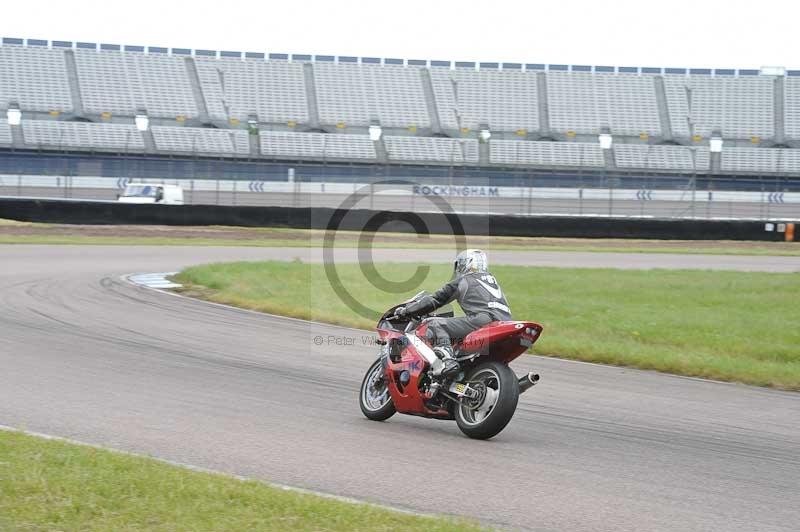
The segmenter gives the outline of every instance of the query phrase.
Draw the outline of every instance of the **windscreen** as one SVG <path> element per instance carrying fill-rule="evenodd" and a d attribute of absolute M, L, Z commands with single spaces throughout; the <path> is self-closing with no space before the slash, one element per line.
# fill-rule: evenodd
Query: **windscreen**
<path fill-rule="evenodd" d="M 154 198 L 156 195 L 157 187 L 149 185 L 127 185 L 122 196 L 127 197 L 143 197 Z"/>

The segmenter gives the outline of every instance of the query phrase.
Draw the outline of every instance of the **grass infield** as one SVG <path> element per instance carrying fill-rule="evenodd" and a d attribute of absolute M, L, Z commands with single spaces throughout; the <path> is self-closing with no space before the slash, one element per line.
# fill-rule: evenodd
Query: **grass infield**
<path fill-rule="evenodd" d="M 243 481 L 232 477 L 195 471 L 163 463 L 156 460 L 0 430 L 0 531 L 47 530 L 72 531 L 155 531 L 288 530 L 311 531 L 480 531 L 473 523 L 460 520 L 422 517 L 397 512 L 365 504 L 356 504 L 276 488 L 257 481 Z"/>
<path fill-rule="evenodd" d="M 537 354 L 647 369 L 800 391 L 800 274 L 707 271 L 579 269 L 497 266 L 491 269 L 501 282 L 515 317 L 543 323 L 545 331 L 535 350 Z M 260 311 L 368 329 L 374 327 L 374 322 L 355 313 L 337 296 L 321 265 L 292 262 L 244 262 L 198 266 L 186 269 L 177 276 L 188 295 Z M 375 310 L 382 310 L 421 289 L 435 290 L 450 277 L 449 266 L 432 266 L 421 287 L 394 294 L 373 287 L 357 264 L 337 265 L 342 287 L 358 301 Z M 411 278 L 417 266 L 405 264 L 376 264 L 377 271 L 388 280 L 396 282 Z"/>
<path fill-rule="evenodd" d="M 20 222 L 0 219 L 0 244 L 81 245 L 148 245 L 195 246 L 299 247 L 321 247 L 326 231 L 282 228 L 254 228 L 211 226 L 205 227 L 151 226 L 90 226 Z M 695 254 L 800 256 L 800 244 L 784 242 L 696 241 L 660 241 L 656 240 L 475 236 L 469 236 L 466 241 L 467 246 L 495 250 L 534 251 L 562 251 Z M 383 232 L 374 234 L 351 231 L 337 231 L 335 243 L 337 247 L 355 247 L 362 246 L 384 248 L 423 249 L 456 249 L 453 235 L 421 235 Z"/>

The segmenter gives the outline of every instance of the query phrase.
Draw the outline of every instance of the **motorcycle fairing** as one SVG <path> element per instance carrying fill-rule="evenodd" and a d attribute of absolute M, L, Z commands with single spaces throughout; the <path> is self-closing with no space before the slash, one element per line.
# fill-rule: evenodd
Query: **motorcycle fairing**
<path fill-rule="evenodd" d="M 524 353 L 537 339 L 543 328 L 540 324 L 534 322 L 512 321 L 496 321 L 472 332 L 465 337 L 464 341 L 455 346 L 456 351 L 461 355 L 475 353 L 485 356 L 498 361 L 508 363 Z"/>

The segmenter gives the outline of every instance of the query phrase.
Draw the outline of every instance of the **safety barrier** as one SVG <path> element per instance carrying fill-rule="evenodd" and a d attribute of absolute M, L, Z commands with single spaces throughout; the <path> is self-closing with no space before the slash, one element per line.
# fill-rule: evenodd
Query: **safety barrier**
<path fill-rule="evenodd" d="M 359 196 L 360 200 L 350 208 L 415 212 L 432 209 L 435 202 L 445 201 L 455 213 L 555 216 L 579 215 L 624 217 L 629 216 L 659 218 L 759 219 L 766 221 L 784 218 L 793 219 L 800 214 L 800 192 L 776 192 L 745 190 L 697 190 L 667 186 L 661 181 L 649 184 L 659 188 L 544 186 L 541 182 L 536 186 L 450 185 L 420 180 L 414 181 L 346 182 L 209 179 L 181 180 L 165 179 L 142 182 L 177 185 L 183 189 L 185 204 L 276 207 L 335 207 L 347 197 Z M 114 200 L 127 184 L 143 181 L 126 178 L 13 175 L 0 174 L 0 197 L 56 199 Z"/>
<path fill-rule="evenodd" d="M 631 217 L 564 216 L 525 216 L 420 212 L 382 211 L 359 209 L 348 210 L 316 207 L 312 208 L 205 205 L 148 205 L 98 201 L 81 201 L 14 198 L 0 198 L 0 219 L 51 223 L 108 225 L 121 224 L 160 225 L 217 225 L 263 227 L 283 227 L 307 229 L 329 229 L 360 231 L 366 228 L 395 232 L 408 232 L 412 230 L 434 234 L 464 233 L 470 235 L 547 237 L 618 238 L 712 240 L 747 240 L 780 241 L 793 239 L 795 226 L 800 220 L 780 220 L 666 219 Z"/>

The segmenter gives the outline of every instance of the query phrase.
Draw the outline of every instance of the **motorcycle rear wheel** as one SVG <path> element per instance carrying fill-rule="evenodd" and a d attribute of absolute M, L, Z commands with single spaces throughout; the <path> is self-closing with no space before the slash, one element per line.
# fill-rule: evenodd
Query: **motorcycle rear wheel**
<path fill-rule="evenodd" d="M 470 372 L 465 380 L 482 392 L 482 397 L 477 401 L 465 401 L 458 404 L 455 409 L 455 418 L 460 430 L 470 438 L 479 439 L 489 439 L 496 435 L 504 429 L 514 415 L 519 397 L 519 386 L 517 378 L 513 371 L 506 365 L 498 362 L 491 361 L 479 365 Z"/>
<path fill-rule="evenodd" d="M 389 418 L 397 412 L 391 398 L 386 380 L 382 358 L 378 358 L 370 367 L 365 376 L 362 382 L 359 397 L 359 402 L 362 413 L 370 420 L 379 421 L 383 421 Z"/>

